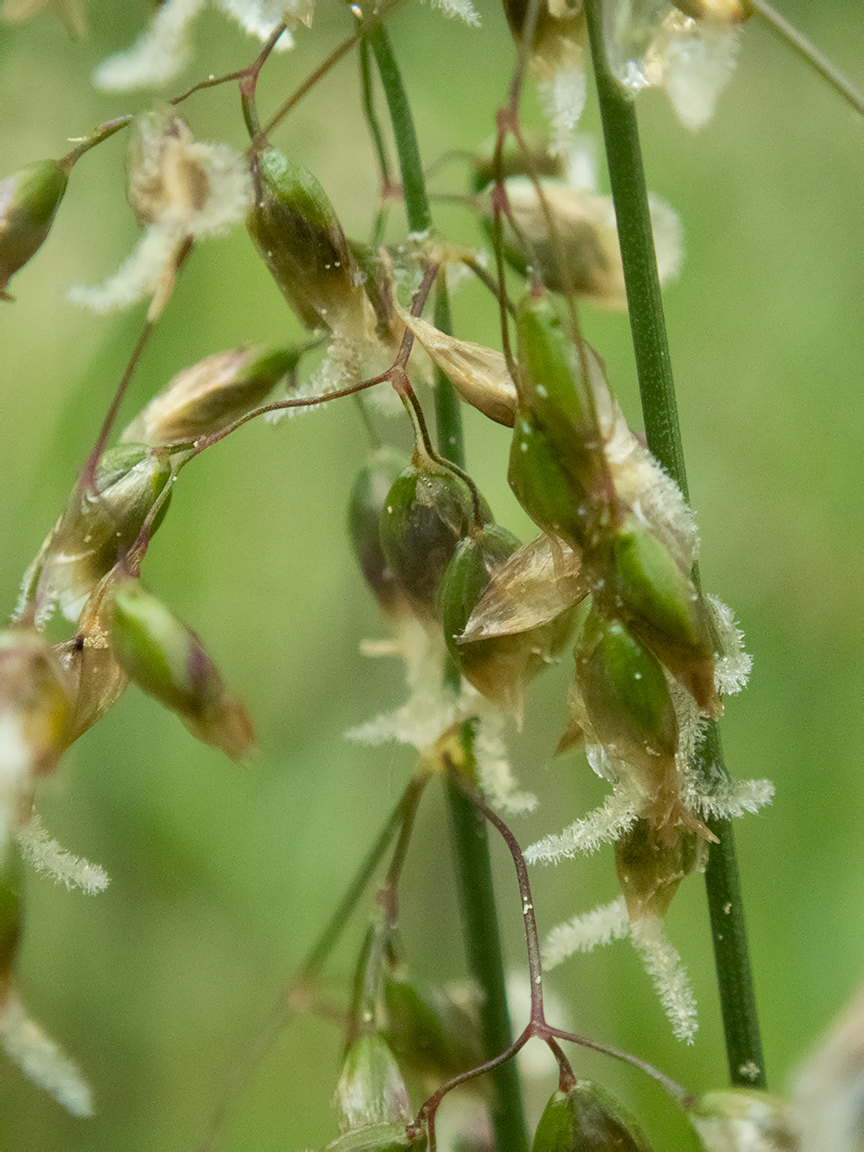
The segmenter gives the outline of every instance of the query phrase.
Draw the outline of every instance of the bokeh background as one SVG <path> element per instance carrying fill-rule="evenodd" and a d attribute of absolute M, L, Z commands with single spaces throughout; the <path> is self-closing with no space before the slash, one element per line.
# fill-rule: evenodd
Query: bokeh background
<path fill-rule="evenodd" d="M 407 749 L 350 746 L 343 731 L 403 699 L 400 667 L 359 657 L 358 642 L 385 632 L 347 549 L 344 505 L 367 444 L 353 404 L 345 403 L 273 426 L 249 426 L 187 469 L 145 567 L 146 581 L 204 636 L 228 680 L 243 692 L 257 723 L 261 754 L 247 770 L 193 741 L 176 719 L 134 689 L 71 750 L 38 799 L 45 823 L 67 848 L 102 863 L 113 879 L 106 895 L 90 899 L 29 875 L 21 979 L 30 1009 L 79 1061 L 97 1092 L 98 1116 L 76 1122 L 5 1062 L 0 1067 L 0 1147 L 6 1152 L 191 1152 L 279 989 L 315 938 L 412 768 Z M 769 1079 L 779 1091 L 864 976 L 864 763 L 862 594 L 864 590 L 862 236 L 861 119 L 754 20 L 744 30 L 739 68 L 710 125 L 696 136 L 681 128 L 661 92 L 638 101 L 649 185 L 681 213 L 687 260 L 665 298 L 692 494 L 702 534 L 704 583 L 736 609 L 756 661 L 749 690 L 729 703 L 722 733 L 732 773 L 775 780 L 776 804 L 736 826 Z M 95 435 L 143 317 L 85 315 L 64 301 L 72 282 L 96 283 L 115 269 L 139 235 L 124 198 L 124 140 L 119 136 L 81 160 L 48 244 L 12 285 L 18 302 L 1 306 L 0 595 L 11 611 L 21 574 L 59 511 Z M 95 63 L 132 40 L 149 15 L 146 0 L 85 0 L 92 36 L 74 43 L 50 12 L 0 32 L 0 143 L 3 175 L 40 156 L 58 156 L 100 119 L 149 107 L 150 95 L 100 95 L 88 82 Z M 702 882 L 684 884 L 668 917 L 668 932 L 685 957 L 701 1006 L 701 1029 L 693 1048 L 676 1045 L 636 955 L 625 942 L 570 962 L 547 979 L 570 1026 L 641 1054 L 695 1091 L 723 1085 L 726 1072 Z M 451 149 L 474 150 L 490 137 L 514 57 L 501 10 L 482 0 L 483 27 L 473 31 L 413 2 L 390 23 L 427 163 Z M 241 230 L 196 250 L 147 353 L 124 411 L 128 418 L 179 369 L 234 343 L 293 339 L 299 329 Z M 225 1152 L 320 1147 L 337 1134 L 331 1104 L 341 1037 L 329 1022 L 301 1019 L 282 1035 L 228 1120 Z M 317 172 L 350 234 L 366 235 L 377 194 L 373 158 L 360 113 L 357 59 L 349 56 L 298 107 L 273 139 Z M 403 934 L 418 971 L 432 979 L 461 978 L 464 963 L 443 808 L 434 787 L 425 801 L 404 880 Z M 538 813 L 515 824 L 522 844 L 570 823 L 604 794 L 581 757 L 550 761 L 565 714 L 568 660 L 531 688 L 524 732 L 513 740 L 519 778 L 543 798 Z M 620 1094 L 641 1117 L 657 1149 L 693 1150 L 696 1138 L 654 1084 L 608 1060 L 574 1051 L 574 1066 Z M 534 873 L 541 930 L 616 894 L 612 853 Z M 268 67 L 261 85 L 262 110 L 274 108 L 351 28 L 345 10 L 321 0 L 313 29 Z M 844 0 L 784 0 L 784 11 L 860 83 L 862 13 Z M 531 529 L 506 487 L 507 432 L 467 413 L 469 464 L 501 522 L 526 536 Z M 584 322 L 633 426 L 641 424 L 626 317 L 584 308 Z M 196 60 L 171 90 L 250 61 L 256 48 L 228 20 L 208 12 L 198 25 Z M 199 136 L 244 143 L 234 86 L 198 95 L 184 110 Z M 495 318 L 481 288 L 468 284 L 455 299 L 457 331 L 494 342 Z M 495 849 L 509 961 L 524 968 L 518 899 L 509 862 Z M 479 244 L 478 225 L 462 207 L 436 206 L 436 224 L 450 235 Z M 330 969 L 337 996 L 364 924 L 361 914 Z M 460 192 L 468 185 L 465 164 L 454 161 L 434 178 L 437 191 Z M 597 135 L 597 111 L 591 99 L 581 128 Z M 540 1105 L 555 1083 L 550 1071 L 533 1090 Z M 405 224 L 397 207 L 388 237 L 399 240 Z M 527 98 L 525 122 L 539 123 L 534 96 Z"/>

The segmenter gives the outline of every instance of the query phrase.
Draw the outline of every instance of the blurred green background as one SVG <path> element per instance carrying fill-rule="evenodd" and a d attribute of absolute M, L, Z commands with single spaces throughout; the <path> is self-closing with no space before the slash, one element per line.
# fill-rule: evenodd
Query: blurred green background
<path fill-rule="evenodd" d="M 355 408 L 346 402 L 275 426 L 251 425 L 188 468 L 145 567 L 145 580 L 203 635 L 229 682 L 242 690 L 257 723 L 261 754 L 249 770 L 194 742 L 176 720 L 134 689 L 66 757 L 38 800 L 46 826 L 67 848 L 102 863 L 113 879 L 106 895 L 90 899 L 29 875 L 21 980 L 30 1009 L 79 1061 L 96 1090 L 97 1118 L 76 1122 L 4 1061 L 0 1066 L 0 1147 L 6 1152 L 190 1152 L 279 988 L 312 943 L 412 768 L 407 749 L 352 747 L 342 732 L 404 697 L 397 662 L 363 660 L 358 642 L 386 634 L 349 554 L 344 530 L 346 495 L 367 448 Z M 692 497 L 700 521 L 705 586 L 735 607 L 756 662 L 749 690 L 729 704 L 722 731 L 731 772 L 775 780 L 775 806 L 736 826 L 770 1084 L 779 1091 L 864 974 L 864 723 L 862 719 L 864 536 L 861 472 L 864 444 L 861 119 L 754 20 L 744 30 L 739 68 L 710 125 L 696 136 L 681 128 L 660 92 L 638 101 L 649 186 L 679 210 L 687 242 L 683 273 L 665 295 Z M 64 302 L 68 285 L 103 280 L 131 249 L 139 233 L 124 198 L 124 140 L 119 136 L 81 160 L 48 244 L 12 284 L 17 303 L 2 305 L 0 591 L 11 611 L 21 574 L 56 516 L 93 439 L 137 332 L 142 313 L 96 318 Z M 695 1091 L 723 1085 L 726 1072 L 702 882 L 692 879 L 676 897 L 666 926 L 691 971 L 702 1023 L 693 1048 L 676 1044 L 632 948 L 622 943 L 568 963 L 547 978 L 570 1026 L 641 1054 Z M 88 83 L 94 64 L 135 37 L 151 7 L 143 0 L 85 0 L 93 35 L 77 44 L 48 13 L 0 33 L 2 174 L 38 157 L 60 155 L 98 120 L 150 106 L 147 95 L 104 96 Z M 426 161 L 488 139 L 514 56 L 501 10 L 484 0 L 482 29 L 470 30 L 418 4 L 405 5 L 391 23 Z M 129 417 L 180 368 L 235 343 L 292 339 L 299 330 L 241 229 L 196 250 L 145 358 L 124 413 Z M 228 1122 L 225 1152 L 319 1147 L 337 1133 L 329 1103 L 338 1073 L 339 1033 L 330 1023 L 304 1019 L 282 1035 Z M 356 58 L 349 57 L 297 108 L 273 139 L 316 171 L 350 234 L 366 235 L 376 196 L 375 168 L 359 108 Z M 562 827 L 597 803 L 604 790 L 581 759 L 549 760 L 566 713 L 567 660 L 531 689 L 524 732 L 513 740 L 519 778 L 543 798 L 539 812 L 514 826 L 523 845 Z M 464 964 L 442 807 L 434 787 L 425 801 L 404 881 L 403 930 L 418 970 L 432 979 L 461 978 Z M 541 931 L 617 892 L 609 852 L 533 874 Z M 627 1099 L 660 1149 L 694 1149 L 696 1140 L 653 1083 L 605 1059 L 573 1051 L 574 1065 Z M 276 57 L 261 81 L 266 116 L 351 28 L 345 10 L 323 2 L 292 53 Z M 861 84 L 861 10 L 843 0 L 784 0 L 784 11 Z M 469 464 L 501 522 L 524 535 L 531 530 L 505 485 L 508 432 L 467 414 Z M 584 308 L 584 322 L 633 426 L 641 425 L 626 317 Z M 200 19 L 195 61 L 171 90 L 251 61 L 255 46 L 217 13 Z M 234 86 L 197 95 L 184 110 L 198 135 L 244 143 Z M 495 845 L 501 912 L 511 965 L 524 968 L 518 898 L 510 865 Z M 468 284 L 454 300 L 457 331 L 493 343 L 497 322 L 481 289 Z M 447 234 L 479 244 L 478 226 L 462 209 L 447 205 L 435 217 Z M 335 990 L 350 968 L 363 916 L 332 966 Z M 455 162 L 434 178 L 438 191 L 462 191 L 465 169 Z M 540 1105 L 555 1084 L 550 1071 L 532 1090 Z M 591 99 L 581 128 L 598 132 Z M 540 123 L 530 94 L 525 121 Z M 394 209 L 390 239 L 405 227 Z"/>

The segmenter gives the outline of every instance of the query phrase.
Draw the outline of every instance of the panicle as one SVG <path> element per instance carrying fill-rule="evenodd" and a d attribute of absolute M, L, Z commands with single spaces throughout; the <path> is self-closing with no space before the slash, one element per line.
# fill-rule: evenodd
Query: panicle
<path fill-rule="evenodd" d="M 598 1084 L 585 1080 L 578 1080 L 569 1090 L 557 1090 L 549 1100 L 539 1122 L 532 1147 L 532 1152 L 608 1152 L 614 1148 L 618 1152 L 651 1152 L 650 1146 L 635 1121 L 609 1093 Z"/>
<path fill-rule="evenodd" d="M 568 148 L 572 132 L 584 108 L 586 96 L 586 81 L 584 65 L 584 47 L 588 36 L 580 0 L 541 0 L 536 12 L 536 20 L 533 30 L 527 26 L 531 6 L 526 0 L 504 0 L 505 13 L 514 39 L 528 51 L 531 72 L 538 85 L 551 121 L 552 152 L 563 153 Z"/>
<path fill-rule="evenodd" d="M 326 328 L 343 340 L 362 342 L 373 337 L 375 326 L 374 311 L 363 288 L 364 278 L 326 193 L 312 173 L 276 149 L 268 147 L 254 157 L 252 167 L 255 190 L 253 204 L 247 216 L 247 227 L 255 245 L 287 301 L 304 325 L 311 329 Z"/>
<path fill-rule="evenodd" d="M 139 444 L 123 444 L 108 450 L 100 458 L 92 490 L 83 478 L 75 486 L 65 510 L 25 574 L 16 615 L 20 617 L 30 603 L 59 604 L 65 617 L 74 622 L 98 583 L 114 568 L 136 541 L 147 517 L 169 482 L 171 471 L 168 453 Z M 161 506 L 151 528 L 155 532 L 163 518 L 170 500 L 170 494 Z"/>
<path fill-rule="evenodd" d="M 170 110 L 152 111 L 139 118 L 130 145 L 129 198 L 137 217 L 146 230 L 138 246 L 116 274 L 99 287 L 73 286 L 68 298 L 99 313 L 126 307 L 147 296 L 151 297 L 148 320 L 156 320 L 172 292 L 178 267 L 193 241 L 222 234 L 243 218 L 252 200 L 252 183 L 246 162 L 241 155 L 225 144 L 196 141 L 185 122 Z"/>
<path fill-rule="evenodd" d="M 121 440 L 125 442 L 138 442 L 153 447 L 174 447 L 192 444 L 199 439 L 221 431 L 262 403 L 281 379 L 295 371 L 300 355 L 298 348 L 288 347 L 268 352 L 262 347 L 233 349 L 215 354 L 178 373 L 126 429 Z"/>
<path fill-rule="evenodd" d="M 443 463 L 417 452 L 410 466 L 402 472 L 389 490 L 380 520 L 380 538 L 384 556 L 397 581 L 420 616 L 440 618 L 438 599 L 439 587 L 460 540 L 493 520 L 488 506 L 463 477 Z"/>
<path fill-rule="evenodd" d="M 180 621 L 154 596 L 143 589 L 136 579 L 119 580 L 110 590 L 110 642 L 117 660 L 132 681 L 166 707 L 176 712 L 191 733 L 203 742 L 219 748 L 233 759 L 242 760 L 252 753 L 255 738 L 250 718 L 242 702 L 228 690 L 198 635 Z"/>
<path fill-rule="evenodd" d="M 701 711 L 716 717 L 721 707 L 714 678 L 719 643 L 707 607 L 689 577 L 696 543 L 691 518 L 679 494 L 647 454 L 638 448 L 606 386 L 600 364 L 588 345 L 574 346 L 546 295 L 533 293 L 520 305 L 517 328 L 519 339 L 518 409 L 508 475 L 516 496 L 541 528 L 560 537 L 582 554 L 584 575 L 599 614 L 619 624 L 689 690 Z M 666 740 L 667 758 L 678 746 Z"/>
<path fill-rule="evenodd" d="M 44 160 L 32 163 L 0 182 L 0 299 L 13 300 L 6 290 L 11 277 L 34 256 L 46 239 L 66 189 L 70 165 L 54 160 Z"/>
<path fill-rule="evenodd" d="M 406 1125 L 412 1118 L 408 1094 L 397 1062 L 386 1040 L 379 1033 L 371 1032 L 360 1036 L 349 1048 L 336 1091 L 336 1101 L 341 1131 L 353 1131 L 375 1125 Z"/>
<path fill-rule="evenodd" d="M 712 116 L 720 93 L 732 76 L 738 49 L 738 26 L 745 14 L 742 3 L 733 0 L 683 0 L 679 3 L 663 0 L 644 5 L 628 0 L 616 0 L 611 6 L 606 28 L 608 57 L 613 71 L 621 83 L 633 94 L 649 86 L 664 88 L 680 121 L 693 130 L 701 128 Z"/>
<path fill-rule="evenodd" d="M 697 1098 L 688 1109 L 689 1118 L 707 1152 L 800 1152 L 810 1152 L 809 1146 L 799 1144 L 798 1115 L 792 1102 L 779 1096 L 755 1089 L 732 1088 L 707 1093 Z M 846 1146 L 831 1139 L 828 1130 L 823 1130 L 813 1149 L 819 1148 L 825 1152 L 851 1152 L 852 1145 Z"/>
<path fill-rule="evenodd" d="M 540 179 L 538 188 L 529 176 L 518 175 L 506 180 L 504 186 L 513 221 L 505 216 L 504 253 L 511 266 L 522 275 L 530 275 L 552 291 L 572 294 L 605 309 L 626 310 L 627 301 L 615 213 L 611 197 L 560 179 Z M 682 231 L 678 216 L 668 205 L 652 194 L 649 202 L 660 283 L 665 284 L 675 279 L 680 269 L 683 251 Z M 484 219 L 489 228 L 491 216 L 485 214 Z"/>

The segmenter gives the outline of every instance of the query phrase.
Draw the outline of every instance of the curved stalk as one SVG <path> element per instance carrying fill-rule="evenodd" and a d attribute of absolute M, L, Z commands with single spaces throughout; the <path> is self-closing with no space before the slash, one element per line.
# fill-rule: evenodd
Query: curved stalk
<path fill-rule="evenodd" d="M 688 498 L 688 489 L 675 392 L 659 283 L 634 104 L 609 69 L 605 46 L 601 0 L 586 0 L 586 15 L 617 223 L 648 448 Z M 712 847 L 706 877 L 715 958 L 731 1082 L 736 1085 L 765 1087 L 766 1079 L 731 821 L 723 820 L 708 824 L 721 843 Z M 718 730 L 712 722 L 696 756 L 696 768 L 708 782 L 729 779 L 722 760 Z"/>
<path fill-rule="evenodd" d="M 864 115 L 864 97 L 824 53 L 819 50 L 766 0 L 748 0 L 751 10 L 762 18 L 771 30 L 777 36 L 810 67 L 820 76 L 860 115 Z"/>

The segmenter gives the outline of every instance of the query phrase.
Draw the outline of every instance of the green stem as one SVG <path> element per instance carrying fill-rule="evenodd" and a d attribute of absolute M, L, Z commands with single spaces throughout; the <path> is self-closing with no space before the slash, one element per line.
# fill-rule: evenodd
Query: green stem
<path fill-rule="evenodd" d="M 64 166 L 68 173 L 81 156 L 119 131 L 131 124 L 134 117 L 129 114 L 100 124 L 90 135 L 79 142 L 76 147 L 60 160 L 60 164 Z"/>
<path fill-rule="evenodd" d="M 380 175 L 383 183 L 390 183 L 390 166 L 382 130 L 375 109 L 371 67 L 369 56 L 369 44 L 367 40 L 362 39 L 359 48 L 362 91 L 364 112 L 367 122 L 378 162 Z"/>
<path fill-rule="evenodd" d="M 589 0 L 586 6 L 592 55 L 602 120 L 607 160 L 617 221 L 637 371 L 644 415 L 646 437 L 651 451 L 680 487 L 686 499 L 688 495 L 685 466 L 678 419 L 676 397 L 659 283 L 641 151 L 634 107 L 608 66 L 602 29 L 602 8 L 598 0 Z"/>
<path fill-rule="evenodd" d="M 483 995 L 481 1018 L 485 1051 L 490 1060 L 508 1048 L 513 1038 L 506 995 L 506 985 L 486 827 L 469 800 L 452 784 L 446 785 L 460 892 L 465 944 L 469 967 Z M 366 33 L 378 67 L 390 114 L 401 173 L 408 225 L 412 232 L 428 232 L 432 222 L 421 159 L 410 106 L 386 31 L 380 24 Z M 516 1063 L 509 1059 L 490 1072 L 494 1093 L 492 1115 L 497 1152 L 523 1152 L 529 1144 Z M 450 382 L 442 375 L 436 384 L 436 408 L 440 454 L 461 468 L 465 465 L 460 412 Z M 466 762 L 473 763 L 471 724 L 464 724 L 461 735 Z M 449 327 L 449 306 L 439 290 L 436 317 Z M 458 689 L 459 676 L 452 664 L 446 677 Z"/>
<path fill-rule="evenodd" d="M 404 202 L 410 231 L 416 233 L 428 232 L 432 223 L 423 170 L 410 105 L 385 27 L 379 24 L 371 27 L 364 35 L 372 49 L 381 78 L 392 124 L 402 177 Z"/>
<path fill-rule="evenodd" d="M 708 819 L 707 825 L 720 842 L 711 847 L 705 878 L 720 1002 L 725 1034 L 730 1080 L 736 1086 L 767 1088 L 767 1082 L 749 954 L 733 828 L 730 820 Z M 723 759 L 719 730 L 716 724 L 711 723 L 697 752 L 697 765 L 708 785 L 724 783 L 730 778 Z"/>
<path fill-rule="evenodd" d="M 465 469 L 465 451 L 461 412 L 452 385 L 444 372 L 436 366 L 434 375 L 435 383 L 435 401 L 438 443 L 441 454 L 461 469 Z M 452 334 L 452 324 L 449 300 L 446 284 L 446 272 L 439 275 L 434 314 L 434 326 L 446 334 Z"/>
<path fill-rule="evenodd" d="M 362 92 L 364 113 L 378 162 L 382 193 L 382 200 L 378 210 L 372 230 L 371 243 L 373 248 L 377 248 L 383 239 L 388 212 L 387 203 L 391 184 L 390 165 L 383 134 L 375 107 L 369 43 L 366 39 L 361 39 L 359 51 Z"/>
<path fill-rule="evenodd" d="M 602 0 L 586 0 L 586 13 L 611 185 L 617 221 L 648 448 L 688 498 L 688 489 L 672 371 L 664 318 L 634 104 L 612 74 L 607 58 L 603 33 Z M 711 849 L 706 883 L 731 1083 L 764 1086 L 766 1082 L 740 886 L 731 822 L 724 820 L 709 823 L 720 843 Z M 728 780 L 716 725 L 712 723 L 696 755 L 696 767 L 707 784 Z"/>

